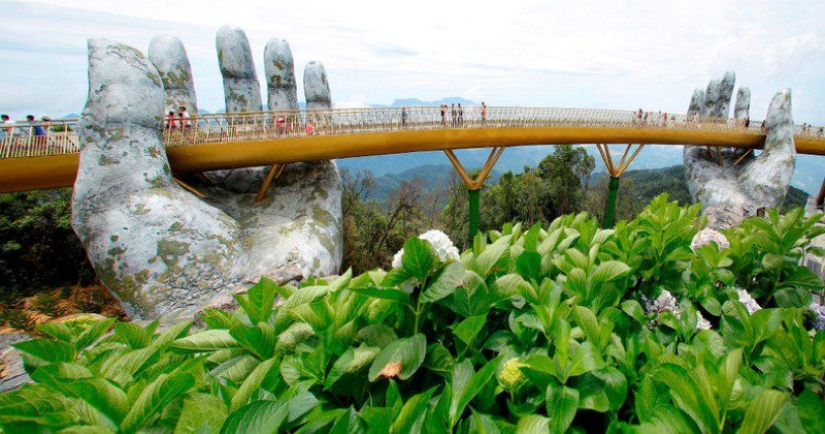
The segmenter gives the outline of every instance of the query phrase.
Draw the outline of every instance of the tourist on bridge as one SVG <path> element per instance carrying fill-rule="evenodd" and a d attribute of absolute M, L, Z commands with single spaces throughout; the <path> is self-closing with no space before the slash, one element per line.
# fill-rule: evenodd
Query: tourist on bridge
<path fill-rule="evenodd" d="M 406 107 L 404 106 L 402 106 L 401 115 L 401 124 L 402 128 L 406 128 L 407 118 L 407 114 Z"/>
<path fill-rule="evenodd" d="M 191 117 L 187 111 L 185 106 L 180 106 L 179 108 L 179 112 L 178 114 L 180 119 L 181 125 L 181 127 L 185 128 L 189 128 L 192 127 Z"/>
<path fill-rule="evenodd" d="M 447 111 L 447 107 L 446 104 L 441 104 L 440 107 L 441 112 L 442 126 L 446 127 L 447 125 L 447 119 L 446 115 Z"/>
<path fill-rule="evenodd" d="M 166 129 L 176 129 L 180 127 L 180 125 L 179 121 L 174 112 L 175 111 L 169 111 L 166 117 L 165 122 Z"/>
<path fill-rule="evenodd" d="M 454 103 L 452 103 L 451 106 L 451 126 L 454 127 L 457 125 L 457 113 L 456 108 Z"/>
<path fill-rule="evenodd" d="M 15 128 L 13 127 L 14 123 L 10 119 L 9 115 L 5 114 L 0 115 L 0 119 L 2 122 L 4 128 L 0 128 L 0 139 L 4 139 L 13 137 L 15 132 Z"/>
<path fill-rule="evenodd" d="M 462 126 L 463 128 L 463 115 L 464 117 L 463 109 L 460 103 L 458 105 L 458 126 Z"/>
<path fill-rule="evenodd" d="M 314 127 L 311 120 L 307 122 L 306 131 L 306 136 L 312 136 L 314 133 Z"/>
<path fill-rule="evenodd" d="M 482 126 L 486 126 L 487 108 L 485 102 L 482 101 L 481 106 L 481 120 Z"/>

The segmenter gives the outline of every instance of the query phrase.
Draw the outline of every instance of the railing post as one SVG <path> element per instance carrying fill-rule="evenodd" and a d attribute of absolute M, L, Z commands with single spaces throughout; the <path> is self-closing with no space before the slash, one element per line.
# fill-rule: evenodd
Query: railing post
<path fill-rule="evenodd" d="M 605 213 L 605 219 L 603 225 L 604 228 L 612 228 L 614 225 L 614 220 L 617 196 L 620 178 L 618 177 L 611 176 L 609 183 L 609 189 Z"/>
<path fill-rule="evenodd" d="M 468 187 L 469 205 L 469 229 L 468 234 L 469 239 L 468 241 L 471 246 L 474 238 L 478 231 L 479 213 L 479 204 L 480 188 L 476 189 L 472 189 Z"/>

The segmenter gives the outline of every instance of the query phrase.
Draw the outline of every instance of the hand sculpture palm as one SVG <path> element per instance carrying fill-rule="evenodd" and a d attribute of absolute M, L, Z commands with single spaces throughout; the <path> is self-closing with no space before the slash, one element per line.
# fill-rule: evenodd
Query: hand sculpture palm
<path fill-rule="evenodd" d="M 196 111 L 190 69 L 183 46 L 174 38 L 154 39 L 149 52 L 154 64 L 133 48 L 107 40 L 89 40 L 89 96 L 79 127 L 82 149 L 73 200 L 73 224 L 101 280 L 121 300 L 128 314 L 134 318 L 189 317 L 205 305 L 264 275 L 282 280 L 337 272 L 341 259 L 341 229 L 340 186 L 336 167 L 331 161 L 291 164 L 260 205 L 255 205 L 254 196 L 269 168 L 256 168 L 206 173 L 211 183 L 200 186 L 207 194 L 206 202 L 180 188 L 173 179 L 162 140 L 162 114 L 181 105 Z M 224 27 L 218 31 L 217 46 L 225 87 L 227 112 L 261 111 L 260 92 L 247 39 L 241 30 Z M 266 48 L 270 109 L 297 109 L 292 57 L 286 42 L 272 39 Z M 304 77 L 308 96 L 316 105 L 330 106 L 326 77 L 320 64 L 310 64 Z"/>
<path fill-rule="evenodd" d="M 791 113 L 791 90 L 782 90 L 772 98 L 765 120 L 766 138 L 763 151 L 757 158 L 752 155 L 743 156 L 742 150 L 721 151 L 722 160 L 720 165 L 716 155 L 699 146 L 685 146 L 684 157 L 689 189 L 693 200 L 703 204 L 703 213 L 709 217 L 709 225 L 715 227 L 725 227 L 733 225 L 745 217 L 755 215 L 759 208 L 781 206 L 787 193 L 794 168 L 796 154 L 793 137 L 793 123 Z M 735 77 L 730 71 L 723 79 L 711 81 L 705 92 L 697 89 L 693 95 L 688 113 L 689 117 L 696 115 L 727 119 Z M 737 97 L 735 117 L 740 124 L 748 118 L 750 91 L 741 87 Z"/>

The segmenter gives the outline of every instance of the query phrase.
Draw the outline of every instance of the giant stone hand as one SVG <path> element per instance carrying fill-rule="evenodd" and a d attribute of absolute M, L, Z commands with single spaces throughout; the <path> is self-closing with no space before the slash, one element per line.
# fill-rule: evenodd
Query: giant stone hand
<path fill-rule="evenodd" d="M 341 259 L 341 227 L 340 186 L 336 165 L 330 161 L 291 164 L 259 205 L 253 200 L 268 167 L 208 173 L 209 181 L 196 186 L 208 195 L 204 201 L 184 190 L 174 181 L 162 139 L 163 115 L 173 93 L 193 86 L 184 82 L 165 90 L 158 71 L 189 70 L 185 50 L 175 41 L 152 42 L 152 62 L 133 48 L 108 40 L 89 40 L 89 97 L 78 129 L 82 145 L 79 169 L 74 191 L 72 223 L 103 283 L 118 297 L 131 318 L 173 320 L 191 317 L 197 311 L 266 275 L 282 282 L 290 279 L 338 272 Z M 249 46 L 241 30 L 224 28 L 218 34 L 219 57 L 225 80 L 227 111 L 260 110 L 260 93 L 255 103 L 255 76 L 252 58 Z M 279 62 L 293 64 L 288 45 Z M 220 49 L 232 46 L 232 56 Z"/>
<path fill-rule="evenodd" d="M 777 93 L 771 101 L 765 120 L 766 138 L 763 151 L 758 157 L 743 154 L 742 150 L 710 150 L 697 146 L 684 146 L 684 160 L 689 190 L 694 201 L 703 203 L 703 211 L 712 227 L 728 227 L 736 224 L 743 219 L 756 214 L 759 208 L 781 206 L 787 193 L 794 168 L 796 154 L 793 136 L 793 122 L 791 114 L 791 90 L 784 90 Z M 714 117 L 727 119 L 735 78 L 732 72 L 727 72 L 723 79 L 711 81 L 706 91 L 696 90 L 693 95 L 688 112 L 688 116 Z M 740 87 L 734 112 L 737 123 L 743 124 L 748 117 L 750 90 Z M 721 165 L 716 153 L 721 151 Z"/>

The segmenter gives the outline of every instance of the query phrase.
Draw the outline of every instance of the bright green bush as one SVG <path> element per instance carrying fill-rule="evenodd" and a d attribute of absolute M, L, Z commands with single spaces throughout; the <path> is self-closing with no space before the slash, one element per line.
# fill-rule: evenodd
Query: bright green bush
<path fill-rule="evenodd" d="M 202 317 L 205 327 L 190 334 L 190 324 L 180 324 L 156 335 L 157 322 L 144 328 L 130 323 L 115 323 L 113 335 L 104 337 L 114 320 L 38 326 L 49 338 L 17 344 L 35 383 L 0 397 L 0 423 L 6 432 L 133 432 L 150 429 L 162 432 L 525 432 L 731 432 L 825 432 L 823 392 L 825 369 L 825 332 L 811 329 L 810 290 L 822 290 L 822 283 L 799 262 L 804 253 L 811 252 L 810 239 L 823 231 L 798 211 L 749 220 L 700 247 L 696 235 L 703 226 L 697 207 L 681 208 L 659 196 L 637 219 L 606 231 L 585 214 L 563 216 L 545 228 L 514 225 L 478 238 L 458 261 L 450 259 L 449 248 L 437 240 L 408 239 L 393 271 L 376 270 L 354 277 L 348 273 L 331 282 L 313 279 L 300 288 L 276 286 L 266 279 L 238 298 L 240 312 L 207 311 Z"/>

